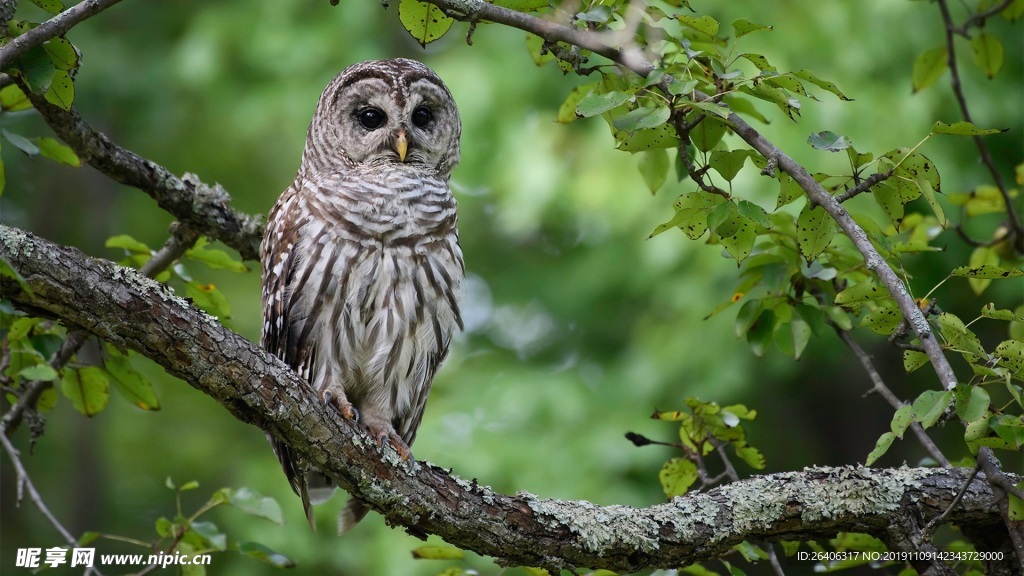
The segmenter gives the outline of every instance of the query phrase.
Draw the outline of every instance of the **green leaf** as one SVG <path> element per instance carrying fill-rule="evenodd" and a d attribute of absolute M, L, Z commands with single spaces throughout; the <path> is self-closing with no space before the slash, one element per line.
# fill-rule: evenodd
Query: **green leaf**
<path fill-rule="evenodd" d="M 965 422 L 973 422 L 985 416 L 988 412 L 990 404 L 990 398 L 989 394 L 983 387 L 960 384 L 955 391 L 956 401 L 956 408 L 958 416 Z"/>
<path fill-rule="evenodd" d="M 577 107 L 580 101 L 597 87 L 598 81 L 586 84 L 575 87 L 571 90 L 559 108 L 557 116 L 557 122 L 565 124 L 575 121 L 579 116 L 577 114 Z"/>
<path fill-rule="evenodd" d="M 848 97 L 832 82 L 821 79 L 808 70 L 804 69 L 793 73 L 794 76 L 803 80 L 810 82 L 818 87 L 831 93 L 843 101 L 852 101 L 852 99 Z"/>
<path fill-rule="evenodd" d="M 716 150 L 712 152 L 709 164 L 715 170 L 727 181 L 731 182 L 742 168 L 747 158 L 756 153 L 751 150 L 743 149 L 741 150 Z"/>
<path fill-rule="evenodd" d="M 697 149 L 703 152 L 711 151 L 721 140 L 724 136 L 727 130 L 727 124 L 723 121 L 715 117 L 707 116 L 690 132 L 690 140 Z M 692 113 L 687 117 L 688 121 L 692 121 L 697 113 Z"/>
<path fill-rule="evenodd" d="M 1000 359 L 1000 363 L 1006 367 L 1019 378 L 1024 377 L 1024 341 L 1018 340 L 1006 340 L 998 345 L 993 353 Z"/>
<path fill-rule="evenodd" d="M 49 87 L 56 68 L 46 51 L 41 46 L 35 46 L 28 50 L 18 58 L 16 66 L 21 71 L 23 79 L 33 93 L 43 94 Z"/>
<path fill-rule="evenodd" d="M 51 14 L 58 14 L 64 10 L 64 4 L 59 0 L 31 0 L 33 3 L 45 11 Z"/>
<path fill-rule="evenodd" d="M 224 251 L 216 249 L 206 248 L 204 243 L 192 248 L 185 252 L 185 257 L 191 260 L 201 262 L 212 269 L 225 269 L 236 272 L 247 272 L 248 269 L 243 262 L 234 259 Z"/>
<path fill-rule="evenodd" d="M 622 130 L 615 131 L 614 135 L 618 143 L 617 148 L 622 151 L 631 152 L 637 152 L 655 149 L 676 148 L 679 143 L 674 130 L 669 124 L 665 123 L 655 128 L 632 131 Z"/>
<path fill-rule="evenodd" d="M 744 18 L 741 18 L 731 22 L 735 32 L 735 38 L 737 39 L 755 32 L 762 31 L 771 31 L 774 26 L 757 24 Z"/>
<path fill-rule="evenodd" d="M 68 146 L 54 138 L 48 137 L 32 138 L 41 155 L 57 162 L 63 164 L 77 168 L 81 166 L 81 161 L 73 150 Z"/>
<path fill-rule="evenodd" d="M 128 401 L 141 409 L 154 411 L 160 409 L 159 402 L 150 382 L 146 380 L 132 367 L 128 356 L 121 355 L 113 346 L 107 346 L 108 354 L 104 364 L 107 371 L 113 379 L 115 387 Z"/>
<path fill-rule="evenodd" d="M 997 37 L 986 33 L 980 33 L 971 39 L 971 45 L 974 57 L 974 62 L 986 75 L 990 79 L 994 77 L 1002 68 L 1004 61 L 1004 49 L 1002 44 Z"/>
<path fill-rule="evenodd" d="M 719 30 L 719 24 L 717 20 L 707 15 L 699 17 L 695 17 L 687 15 L 679 15 L 675 18 L 682 24 L 709 36 L 715 36 Z"/>
<path fill-rule="evenodd" d="M 0 107 L 5 111 L 9 111 L 13 112 L 32 108 L 31 102 L 16 84 L 12 84 L 0 89 Z"/>
<path fill-rule="evenodd" d="M 617 91 L 613 91 L 601 94 L 591 93 L 581 98 L 575 108 L 577 117 L 590 117 L 601 114 L 619 106 L 633 99 L 633 95 L 627 92 Z"/>
<path fill-rule="evenodd" d="M 814 149 L 825 150 L 832 152 L 836 152 L 850 148 L 852 143 L 844 136 L 838 135 L 830 131 L 822 131 L 808 137 L 808 142 Z"/>
<path fill-rule="evenodd" d="M 756 224 L 750 219 L 740 215 L 734 209 L 729 217 L 715 228 L 715 233 L 720 237 L 719 241 L 729 254 L 733 256 L 739 264 L 749 255 L 753 248 L 757 235 Z"/>
<path fill-rule="evenodd" d="M 912 404 L 912 411 L 915 421 L 919 422 L 924 428 L 928 428 L 934 425 L 943 414 L 951 401 L 953 395 L 951 391 L 945 391 L 929 390 L 922 393 Z"/>
<path fill-rule="evenodd" d="M 274 498 L 262 495 L 246 486 L 234 490 L 226 488 L 218 491 L 219 495 L 225 498 L 227 503 L 233 507 L 253 516 L 266 519 L 278 525 L 284 525 L 283 513 L 280 506 Z"/>
<path fill-rule="evenodd" d="M 674 205 L 677 214 L 668 222 L 658 226 L 652 233 L 652 237 L 670 228 L 679 226 L 690 239 L 699 239 L 708 229 L 707 217 L 710 212 L 719 205 L 728 201 L 721 196 L 701 191 L 686 194 L 679 197 Z"/>
<path fill-rule="evenodd" d="M 835 304 L 848 305 L 873 300 L 885 299 L 889 298 L 889 294 L 887 290 L 879 286 L 873 280 L 867 279 L 857 284 L 852 285 L 836 295 L 835 300 Z"/>
<path fill-rule="evenodd" d="M 1009 4 L 1000 14 L 1007 20 L 1012 22 L 1024 16 L 1024 0 L 1012 0 Z M 1017 520 L 1021 520 L 1023 518 L 1017 518 Z M 1021 486 L 1017 485 L 1019 489 Z"/>
<path fill-rule="evenodd" d="M 64 38 L 57 37 L 47 42 L 42 46 L 58 70 L 73 70 L 77 68 L 79 63 L 79 54 L 76 48 L 68 41 Z"/>
<path fill-rule="evenodd" d="M 111 248 L 120 248 L 130 252 L 148 255 L 152 253 L 151 249 L 145 244 L 128 235 L 116 235 L 107 239 L 104 247 Z"/>
<path fill-rule="evenodd" d="M 893 333 L 898 327 L 903 319 L 900 311 L 895 302 L 888 301 L 870 311 L 864 318 L 861 325 L 869 328 L 877 334 L 886 335 Z"/>
<path fill-rule="evenodd" d="M 454 546 L 438 545 L 423 545 L 412 550 L 412 556 L 416 559 L 443 560 L 456 560 L 464 558 L 465 554 L 462 550 Z"/>
<path fill-rule="evenodd" d="M 55 381 L 59 376 L 58 372 L 50 365 L 45 363 L 35 365 L 26 367 L 17 372 L 23 379 L 33 381 Z"/>
<path fill-rule="evenodd" d="M 61 385 L 61 391 L 72 403 L 75 409 L 87 417 L 91 417 L 100 412 L 106 407 L 109 399 L 109 383 L 102 370 L 93 366 L 88 366 L 73 370 L 65 370 Z"/>
<path fill-rule="evenodd" d="M 63 70 L 56 70 L 53 75 L 51 82 L 44 96 L 47 101 L 65 110 L 70 110 L 72 104 L 74 100 L 75 91 L 73 82 L 67 71 Z"/>
<path fill-rule="evenodd" d="M 1024 276 L 1024 270 L 1020 269 L 1006 269 L 999 266 L 988 264 L 976 267 L 964 266 L 955 268 L 951 273 L 952 276 L 956 276 L 972 278 L 996 279 L 1013 278 Z"/>
<path fill-rule="evenodd" d="M 455 20 L 448 16 L 437 6 L 416 0 L 400 0 L 399 7 L 399 18 L 404 28 L 423 46 L 440 38 L 446 34 Z"/>
<path fill-rule="evenodd" d="M 812 332 L 810 325 L 802 318 L 795 314 L 789 322 L 779 324 L 776 328 L 774 338 L 776 346 L 785 354 L 795 359 L 799 359 L 810 339 Z"/>
<path fill-rule="evenodd" d="M 773 227 L 773 221 L 766 211 L 758 205 L 746 200 L 739 200 L 737 203 L 737 211 L 739 215 L 747 218 L 759 225 L 761 228 L 769 229 Z"/>
<path fill-rule="evenodd" d="M 34 156 L 39 154 L 39 148 L 28 139 L 18 134 L 2 129 L 2 135 L 13 145 L 29 156 Z"/>
<path fill-rule="evenodd" d="M 836 223 L 826 211 L 820 206 L 812 206 L 809 201 L 798 217 L 797 226 L 797 238 L 800 251 L 806 261 L 810 262 L 816 259 L 828 247 L 836 233 L 837 227 Z"/>
<path fill-rule="evenodd" d="M 886 432 L 877 440 L 875 448 L 870 452 L 866 459 L 865 463 L 868 467 L 871 465 L 885 454 L 897 437 L 891 432 Z"/>
<path fill-rule="evenodd" d="M 639 159 L 639 170 L 650 192 L 654 194 L 663 186 L 667 179 L 669 168 L 669 153 L 665 150 L 651 150 L 638 153 Z"/>
<path fill-rule="evenodd" d="M 197 549 L 207 550 L 224 551 L 227 546 L 227 536 L 219 530 L 214 523 L 206 521 L 193 521 L 191 524 L 191 529 L 186 532 L 184 539 L 195 545 Z"/>
<path fill-rule="evenodd" d="M 936 322 L 939 326 L 941 334 L 945 338 L 947 345 L 959 351 L 969 353 L 980 360 L 988 357 L 978 338 L 963 322 L 960 318 L 950 313 L 941 313 L 936 318 Z"/>
<path fill-rule="evenodd" d="M 945 72 L 948 67 L 948 54 L 946 46 L 944 45 L 926 51 L 919 56 L 914 62 L 912 74 L 912 86 L 915 93 L 924 89 L 935 83 Z"/>
<path fill-rule="evenodd" d="M 969 122 L 963 121 L 949 124 L 939 121 L 934 124 L 931 134 L 943 134 L 969 136 L 987 135 L 999 133 L 1007 131 L 1007 129 L 982 129 Z"/>
<path fill-rule="evenodd" d="M 668 106 L 661 106 L 657 107 L 639 107 L 613 119 L 613 125 L 616 129 L 632 133 L 637 131 L 655 128 L 664 124 L 670 116 L 671 112 Z"/>
<path fill-rule="evenodd" d="M 192 301 L 195 306 L 218 318 L 226 319 L 231 317 L 231 307 L 223 293 L 213 284 L 202 284 L 195 282 L 188 282 L 186 285 L 186 294 Z"/>
<path fill-rule="evenodd" d="M 759 357 L 763 356 L 765 350 L 768 344 L 772 339 L 776 322 L 776 314 L 771 310 L 764 310 L 753 323 L 747 332 L 746 337 L 747 342 L 754 354 Z"/>
<path fill-rule="evenodd" d="M 775 67 L 770 64 L 766 57 L 761 54 L 755 53 L 742 53 L 739 57 L 746 59 L 761 71 L 775 71 Z"/>
<path fill-rule="evenodd" d="M 999 320 L 1015 322 L 1024 322 L 1024 318 L 1010 310 L 996 309 L 994 303 L 990 303 L 981 308 L 981 313 L 982 317 Z"/>
<path fill-rule="evenodd" d="M 659 473 L 659 479 L 667 499 L 671 499 L 675 497 L 684 495 L 687 491 L 696 481 L 698 477 L 696 465 L 688 459 L 676 457 L 671 459 L 665 463 Z"/>
<path fill-rule="evenodd" d="M 904 405 L 895 411 L 890 427 L 892 432 L 897 437 L 902 439 L 905 431 L 913 421 L 912 407 L 909 405 Z"/>
<path fill-rule="evenodd" d="M 687 105 L 700 110 L 710 113 L 723 119 L 727 119 L 731 112 L 731 111 L 728 107 L 709 101 L 692 101 L 686 100 Z"/>
<path fill-rule="evenodd" d="M 925 353 L 913 350 L 904 350 L 903 357 L 904 368 L 907 373 L 911 373 L 929 362 L 929 358 Z"/>
<path fill-rule="evenodd" d="M 283 555 L 259 543 L 253 542 L 243 542 L 238 545 L 238 551 L 243 554 L 278 568 L 291 568 L 295 566 L 295 562 Z"/>
<path fill-rule="evenodd" d="M 904 207 L 905 203 L 898 190 L 890 185 L 886 182 L 882 182 L 872 187 L 872 194 L 876 202 L 882 209 L 891 222 L 896 226 L 899 227 L 904 217 L 905 212 Z"/>
<path fill-rule="evenodd" d="M 904 203 L 917 198 L 920 194 L 920 190 L 916 182 L 922 178 L 926 179 L 936 191 L 940 190 L 940 176 L 934 164 L 924 155 L 904 147 L 890 151 L 883 156 L 895 165 L 894 178 L 889 181 L 900 190 Z"/>

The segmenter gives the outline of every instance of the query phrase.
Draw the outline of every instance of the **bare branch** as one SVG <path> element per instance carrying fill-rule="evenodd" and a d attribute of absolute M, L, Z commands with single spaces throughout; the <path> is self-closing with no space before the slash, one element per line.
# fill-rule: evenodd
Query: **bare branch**
<path fill-rule="evenodd" d="M 1024 522 L 1011 520 L 1009 510 L 1009 499 L 1006 494 L 1012 493 L 1018 498 L 1022 497 L 1021 491 L 1015 486 L 1016 482 L 1008 481 L 1007 474 L 1000 470 L 999 463 L 989 447 L 980 447 L 977 460 L 988 481 L 997 499 L 1001 516 L 1008 531 L 1013 548 L 1019 566 L 1024 566 Z"/>
<path fill-rule="evenodd" d="M 55 37 L 62 36 L 79 23 L 118 3 L 121 0 L 84 0 L 84 1 L 60 13 L 36 27 L 13 39 L 0 49 L 0 70 L 4 70 L 20 56 L 33 47 L 38 46 Z"/>
<path fill-rule="evenodd" d="M 976 135 L 973 139 L 978 149 L 983 163 L 989 171 L 1004 200 L 1007 213 L 1007 223 L 1012 234 L 1011 243 L 1018 254 L 1024 254 L 1024 226 L 1020 221 L 1008 190 L 983 138 Z M 963 91 L 955 49 L 955 34 L 959 31 L 952 19 L 948 5 L 948 0 L 937 0 L 945 27 L 945 36 L 947 48 L 947 61 L 950 72 L 951 88 L 955 96 L 965 121 L 974 123 Z M 1010 2 L 1004 2 L 1000 9 L 1005 8 Z M 969 25 L 965 23 L 963 29 Z"/>
<path fill-rule="evenodd" d="M 206 185 L 193 175 L 187 174 L 180 178 L 161 166 L 119 146 L 87 123 L 74 108 L 66 111 L 19 85 L 47 123 L 59 137 L 73 149 L 80 158 L 116 182 L 135 187 L 145 192 L 155 200 L 160 207 L 174 216 L 185 225 L 212 239 L 221 241 L 237 251 L 246 260 L 258 259 L 259 244 L 262 237 L 262 223 L 260 218 L 241 213 L 231 207 L 231 196 L 219 185 Z"/>
<path fill-rule="evenodd" d="M 15 469 L 18 498 L 19 502 L 25 489 L 28 494 L 29 498 L 37 508 L 62 537 L 65 543 L 73 547 L 78 546 L 77 541 L 50 511 L 32 482 L 20 458 L 20 454 L 10 441 L 4 434 L 0 434 L 0 443 L 10 459 Z M 85 571 L 85 575 L 93 574 L 100 575 L 99 571 L 89 566 Z"/>
<path fill-rule="evenodd" d="M 877 393 L 884 398 L 895 411 L 904 405 L 884 382 L 876 369 L 870 357 L 853 338 L 849 332 L 837 326 L 833 326 L 839 336 L 856 357 L 868 374 L 873 384 L 872 391 Z M 945 468 L 949 468 L 953 466 L 930 438 L 918 422 L 912 422 L 910 428 L 932 458 L 938 462 Z"/>
<path fill-rule="evenodd" d="M 869 191 L 875 185 L 887 179 L 892 176 L 894 169 L 883 173 L 876 173 L 869 176 L 863 180 L 853 188 L 846 191 L 836 196 L 837 202 L 841 203 L 860 194 Z"/>
<path fill-rule="evenodd" d="M 509 497 L 461 479 L 427 462 L 403 463 L 391 449 L 382 450 L 357 427 L 323 404 L 312 388 L 277 359 L 176 296 L 167 287 L 107 261 L 85 257 L 78 250 L 49 243 L 30 234 L 0 225 L 0 256 L 22 275 L 34 291 L 34 300 L 13 279 L 0 278 L 0 295 L 16 304 L 36 306 L 117 345 L 129 347 L 161 364 L 168 372 L 217 400 L 239 419 L 269 431 L 348 490 L 385 515 L 387 521 L 418 534 L 436 534 L 457 546 L 496 558 L 500 564 L 604 568 L 629 573 L 645 567 L 675 567 L 724 554 L 742 540 L 828 537 L 844 530 L 882 534 L 893 521 L 901 502 L 912 503 L 923 522 L 943 513 L 972 471 L 965 469 L 917 469 L 820 468 L 753 478 L 643 509 L 544 499 L 523 492 Z M 979 478 L 946 519 L 953 524 L 985 527 L 1002 525 L 992 487 Z"/>

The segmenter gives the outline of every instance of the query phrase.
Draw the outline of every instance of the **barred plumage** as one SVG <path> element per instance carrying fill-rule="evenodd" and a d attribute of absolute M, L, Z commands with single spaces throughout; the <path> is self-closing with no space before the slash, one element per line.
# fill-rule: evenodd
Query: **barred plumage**
<path fill-rule="evenodd" d="M 398 59 L 364 62 L 347 68 L 326 87 L 317 106 L 298 174 L 271 211 L 261 249 L 263 276 L 263 346 L 289 364 L 347 418 L 357 418 L 380 444 L 388 442 L 406 459 L 417 431 L 434 374 L 446 356 L 454 330 L 462 326 L 457 297 L 465 271 L 456 226 L 456 204 L 447 184 L 459 156 L 460 121 L 449 90 L 431 70 L 416 61 Z M 333 493 L 331 481 L 296 458 L 289 448 L 268 436 L 292 487 L 300 497 L 312 525 L 312 506 Z M 351 498 L 338 523 L 342 533 L 365 516 L 365 504 Z"/>

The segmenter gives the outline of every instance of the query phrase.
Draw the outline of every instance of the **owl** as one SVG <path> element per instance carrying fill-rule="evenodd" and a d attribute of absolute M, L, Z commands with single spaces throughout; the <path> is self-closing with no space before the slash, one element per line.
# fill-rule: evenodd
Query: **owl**
<path fill-rule="evenodd" d="M 441 79 L 425 65 L 405 58 L 362 62 L 348 67 L 325 88 L 315 109 L 297 175 L 270 212 L 261 246 L 262 284 L 262 346 L 288 364 L 345 418 L 358 422 L 376 443 L 393 447 L 403 459 L 408 460 L 432 382 L 448 352 L 454 331 L 462 328 L 458 296 L 464 277 L 464 263 L 456 225 L 456 202 L 449 188 L 450 176 L 460 157 L 461 122 L 453 97 Z M 329 479 L 300 459 L 288 446 L 267 435 L 293 490 L 300 496 L 308 520 L 313 526 L 312 505 L 325 501 L 336 490 Z M 366 504 L 352 497 L 340 515 L 338 530 L 343 534 L 367 513 Z"/>

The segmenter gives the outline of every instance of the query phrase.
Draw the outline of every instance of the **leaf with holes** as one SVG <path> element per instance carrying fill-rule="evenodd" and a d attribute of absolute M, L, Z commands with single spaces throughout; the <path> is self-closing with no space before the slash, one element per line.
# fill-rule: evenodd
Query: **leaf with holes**
<path fill-rule="evenodd" d="M 675 18 L 682 24 L 709 36 L 715 36 L 719 30 L 719 22 L 710 16 L 706 16 L 697 17 L 686 15 L 680 15 Z"/>
<path fill-rule="evenodd" d="M 828 247 L 836 233 L 837 227 L 836 223 L 828 213 L 820 206 L 813 206 L 809 202 L 800 213 L 797 223 L 797 238 L 800 251 L 806 261 L 810 262 L 816 259 Z"/>
<path fill-rule="evenodd" d="M 911 373 L 929 362 L 929 359 L 925 353 L 914 350 L 905 350 L 903 354 L 903 360 L 904 368 L 907 373 Z"/>
<path fill-rule="evenodd" d="M 575 107 L 576 115 L 580 117 L 590 117 L 601 114 L 619 106 L 628 101 L 632 100 L 634 96 L 628 92 L 616 91 L 613 91 L 601 94 L 591 93 L 581 98 Z"/>
<path fill-rule="evenodd" d="M 994 353 L 999 359 L 1001 365 L 1005 366 L 1019 378 L 1024 377 L 1024 341 L 1018 340 L 1006 340 L 997 346 Z"/>
<path fill-rule="evenodd" d="M 813 134 L 808 137 L 808 142 L 814 149 L 836 152 L 850 148 L 852 143 L 844 136 L 836 134 L 830 131 L 824 131 Z"/>
<path fill-rule="evenodd" d="M 1008 131 L 1008 129 L 986 129 L 980 128 L 969 122 L 963 121 L 950 124 L 939 121 L 934 124 L 931 134 L 943 134 L 969 136 L 990 135 Z"/>
<path fill-rule="evenodd" d="M 886 335 L 893 333 L 898 327 L 903 319 L 898 306 L 893 302 L 889 301 L 868 312 L 862 321 L 861 326 L 865 326 L 869 328 L 877 334 Z"/>
<path fill-rule="evenodd" d="M 51 82 L 44 96 L 47 101 L 60 107 L 65 110 L 70 110 L 72 104 L 74 100 L 75 90 L 73 81 L 67 71 L 63 70 L 56 70 L 53 75 Z"/>
<path fill-rule="evenodd" d="M 965 325 L 961 319 L 950 313 L 941 313 L 936 318 L 936 323 L 940 326 L 940 331 L 948 346 L 962 353 L 966 353 L 973 356 L 977 359 L 987 358 L 987 354 L 977 336 Z"/>
<path fill-rule="evenodd" d="M 827 91 L 833 94 L 841 100 L 846 101 L 850 101 L 854 100 L 845 95 L 838 87 L 835 83 L 820 78 L 808 70 L 805 69 L 792 73 L 794 76 L 803 80 L 810 82 L 818 87 Z"/>
<path fill-rule="evenodd" d="M 895 412 L 892 420 L 890 426 L 892 433 L 902 440 L 903 434 L 913 421 L 912 407 L 909 405 L 903 405 Z"/>
<path fill-rule="evenodd" d="M 735 38 L 738 39 L 749 34 L 761 31 L 769 31 L 773 30 L 773 26 L 767 25 L 760 25 L 744 18 L 741 18 L 731 22 L 735 32 Z"/>
<path fill-rule="evenodd" d="M 597 82 L 587 83 L 576 87 L 571 90 L 559 108 L 557 115 L 557 121 L 564 124 L 571 123 L 580 117 L 577 114 L 577 106 L 581 100 L 597 87 Z"/>
<path fill-rule="evenodd" d="M 987 264 L 976 267 L 962 266 L 954 269 L 950 275 L 972 278 L 997 279 L 1014 278 L 1024 276 L 1024 270 L 1020 269 L 1007 269 L 999 266 Z"/>
<path fill-rule="evenodd" d="M 399 18 L 404 28 L 423 46 L 444 36 L 452 26 L 454 20 L 448 16 L 437 6 L 416 0 L 401 0 L 399 4 Z"/>

